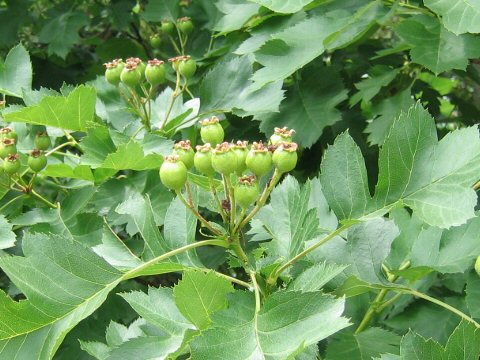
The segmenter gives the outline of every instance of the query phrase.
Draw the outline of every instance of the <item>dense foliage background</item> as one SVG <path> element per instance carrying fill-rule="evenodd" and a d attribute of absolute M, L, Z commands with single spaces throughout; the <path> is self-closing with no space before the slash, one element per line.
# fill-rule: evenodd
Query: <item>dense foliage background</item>
<path fill-rule="evenodd" d="M 480 69 L 480 6 L 466 1 L 274 0 L 238 0 L 78 1 L 0 0 L 0 93 L 5 101 L 1 122 L 16 130 L 23 177 L 17 185 L 4 172 L 0 176 L 0 359 L 9 359 L 288 359 L 478 359 L 480 352 L 480 279 L 473 266 L 480 253 L 480 220 L 476 211 L 480 176 L 479 101 Z M 193 216 L 159 180 L 157 171 L 176 140 L 185 139 L 199 145 L 198 120 L 217 114 L 229 141 L 268 139 L 276 126 L 293 128 L 299 148 L 299 165 L 272 193 L 271 202 L 260 211 L 245 230 L 243 245 L 254 268 L 254 283 L 235 253 L 220 247 L 200 247 L 164 261 L 161 255 L 208 237 Z M 151 94 L 151 131 L 147 131 L 128 95 L 104 80 L 104 62 L 127 57 L 158 58 L 168 63 L 167 83 Z M 47 130 L 52 143 L 47 167 L 34 177 L 25 164 L 37 132 Z M 195 201 L 210 222 L 222 222 L 211 201 L 207 178 L 192 173 Z M 167 60 L 180 54 L 192 56 L 199 69 L 178 93 L 178 79 Z M 161 20 L 177 21 L 181 17 L 191 17 L 195 30 L 187 36 L 161 32 Z M 261 289 L 261 309 L 256 309 L 253 289 Z M 160 46 L 150 39 L 160 35 Z M 313 247 L 303 258 L 295 257 Z"/>

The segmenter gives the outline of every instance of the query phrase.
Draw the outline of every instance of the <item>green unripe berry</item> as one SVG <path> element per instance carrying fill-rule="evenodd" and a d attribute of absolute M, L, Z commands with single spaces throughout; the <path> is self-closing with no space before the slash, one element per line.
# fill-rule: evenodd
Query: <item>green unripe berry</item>
<path fill-rule="evenodd" d="M 178 69 L 179 73 L 185 77 L 187 79 L 188 79 L 192 78 L 196 71 L 197 67 L 195 60 L 192 59 L 188 57 L 188 58 L 179 62 Z"/>
<path fill-rule="evenodd" d="M 192 32 L 194 27 L 192 22 L 190 18 L 188 17 L 184 17 L 177 20 L 177 26 L 179 30 L 182 34 L 187 35 L 191 33 Z"/>
<path fill-rule="evenodd" d="M 13 154 L 8 156 L 5 160 L 3 164 L 4 171 L 9 175 L 12 175 L 16 173 L 20 170 L 21 165 L 18 154 Z"/>
<path fill-rule="evenodd" d="M 259 195 L 259 188 L 254 176 L 245 176 L 238 179 L 238 184 L 234 187 L 235 200 L 242 208 L 247 209 L 251 205 L 258 199 Z"/>
<path fill-rule="evenodd" d="M 170 35 L 173 33 L 174 29 L 174 24 L 169 20 L 163 20 L 161 23 L 160 30 L 164 33 Z"/>
<path fill-rule="evenodd" d="M 115 86 L 116 86 L 120 83 L 122 70 L 124 69 L 125 65 L 122 60 L 123 59 L 117 59 L 105 64 L 106 68 L 105 75 L 105 79 L 111 84 Z"/>
<path fill-rule="evenodd" d="M 160 178 L 162 183 L 168 188 L 173 190 L 178 191 L 184 186 L 187 180 L 187 169 L 183 162 L 179 160 L 179 157 L 174 155 L 166 156 L 160 168 Z"/>
<path fill-rule="evenodd" d="M 131 62 L 127 62 L 127 63 L 124 69 L 122 70 L 121 75 L 121 80 L 126 86 L 134 88 L 135 87 L 141 82 L 142 76 L 142 75 L 139 69 L 135 63 Z"/>
<path fill-rule="evenodd" d="M 272 159 L 274 163 L 276 168 L 282 173 L 290 171 L 294 169 L 297 163 L 298 157 L 297 152 L 298 145 L 295 143 L 289 142 L 285 142 L 280 144 L 273 154 Z"/>
<path fill-rule="evenodd" d="M 214 175 L 215 171 L 212 165 L 212 152 L 211 145 L 208 143 L 204 145 L 197 145 L 196 150 L 197 150 L 194 156 L 194 165 L 197 170 L 201 173 L 205 175 L 210 177 Z"/>
<path fill-rule="evenodd" d="M 219 119 L 214 116 L 210 118 L 200 121 L 201 128 L 200 131 L 201 138 L 204 143 L 210 143 L 213 147 L 223 142 L 224 138 L 224 132 L 223 128 L 219 122 Z"/>
<path fill-rule="evenodd" d="M 149 60 L 145 70 L 145 76 L 147 81 L 153 86 L 157 86 L 165 82 L 166 72 L 165 66 L 163 61 L 156 59 L 152 59 L 154 60 Z"/>
<path fill-rule="evenodd" d="M 480 277 L 480 256 L 478 256 L 476 260 L 474 268 L 475 268 L 475 270 Z"/>
<path fill-rule="evenodd" d="M 215 170 L 216 171 L 224 175 L 229 175 L 236 171 L 237 165 L 237 158 L 235 153 L 232 148 L 231 144 L 226 142 L 217 145 L 212 154 L 212 165 Z"/>
<path fill-rule="evenodd" d="M 258 143 L 254 142 L 251 149 L 248 153 L 246 159 L 246 164 L 248 169 L 259 178 L 269 173 L 272 167 L 272 158 L 271 154 L 266 146 L 261 142 Z"/>
<path fill-rule="evenodd" d="M 159 35 L 157 34 L 155 34 L 151 36 L 149 40 L 150 44 L 151 47 L 155 49 L 159 49 L 161 46 L 161 39 Z"/>
<path fill-rule="evenodd" d="M 3 139 L 13 139 L 16 141 L 18 140 L 18 136 L 15 130 L 11 128 L 7 127 L 5 127 L 0 129 L 0 140 Z"/>
<path fill-rule="evenodd" d="M 179 156 L 179 160 L 183 162 L 187 169 L 190 169 L 194 164 L 194 156 L 195 154 L 193 149 L 192 148 L 189 140 L 184 140 L 186 141 L 181 141 L 175 144 L 174 146 L 173 155 Z"/>
<path fill-rule="evenodd" d="M 35 138 L 35 142 L 34 140 L 35 146 L 36 148 L 42 150 L 46 150 L 51 146 L 51 142 L 50 138 L 46 132 L 38 132 Z"/>
<path fill-rule="evenodd" d="M 241 176 L 244 171 L 245 171 L 247 167 L 246 164 L 246 159 L 248 152 L 247 145 L 248 147 L 248 142 L 246 141 L 237 141 L 237 142 L 234 146 L 234 151 L 237 156 L 237 167 L 236 171 L 238 176 Z"/>
<path fill-rule="evenodd" d="M 295 134 L 295 130 L 291 129 L 290 131 L 287 127 L 280 128 L 276 127 L 274 129 L 274 133 L 270 138 L 269 143 L 272 145 L 278 145 L 283 142 L 292 142 L 293 136 Z"/>
<path fill-rule="evenodd" d="M 0 141 L 0 158 L 4 159 L 11 155 L 16 154 L 17 152 L 16 144 L 16 140 L 12 138 L 4 138 L 4 139 Z"/>
<path fill-rule="evenodd" d="M 31 152 L 29 157 L 28 160 L 28 165 L 33 172 L 39 172 L 44 169 L 47 164 L 47 159 L 46 157 L 41 150 L 36 149 Z"/>

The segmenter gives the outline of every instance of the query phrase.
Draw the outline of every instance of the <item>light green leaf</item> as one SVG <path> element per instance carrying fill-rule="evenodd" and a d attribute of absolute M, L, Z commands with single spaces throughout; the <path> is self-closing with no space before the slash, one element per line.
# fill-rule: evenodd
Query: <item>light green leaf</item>
<path fill-rule="evenodd" d="M 296 277 L 294 281 L 289 285 L 289 290 L 297 290 L 305 292 L 308 292 L 320 290 L 322 287 L 332 279 L 344 271 L 349 265 L 339 265 L 325 261 L 324 261 L 307 268 L 306 270 Z"/>
<path fill-rule="evenodd" d="M 355 143 L 348 133 L 343 133 L 337 137 L 333 145 L 328 147 L 324 154 L 324 157 L 321 163 L 321 171 L 320 180 L 322 184 L 323 192 L 329 204 L 339 219 L 354 219 L 360 217 L 367 212 L 372 206 L 372 201 L 368 186 L 367 174 L 363 157 L 360 149 Z"/>
<path fill-rule="evenodd" d="M 428 112 L 419 103 L 395 120 L 389 135 L 380 151 L 379 160 L 379 179 L 376 186 L 375 199 L 377 203 L 377 208 L 386 207 L 402 199 L 403 203 L 412 209 L 419 218 L 431 225 L 446 228 L 464 223 L 469 219 L 475 216 L 473 210 L 476 204 L 477 196 L 470 186 L 477 181 L 480 170 L 480 141 L 477 127 L 466 128 L 450 133 L 439 142 L 437 138 L 435 124 Z M 396 163 L 394 169 L 390 164 Z M 450 161 L 453 157 L 457 161 Z"/>
<path fill-rule="evenodd" d="M 480 276 L 475 272 L 471 272 L 468 276 L 467 280 L 466 291 L 466 302 L 471 316 L 478 319 L 480 318 Z"/>
<path fill-rule="evenodd" d="M 477 360 L 480 355 L 480 330 L 475 327 L 472 323 L 462 321 L 456 328 L 449 338 L 445 348 L 438 343 L 431 339 L 426 340 L 421 336 L 411 331 L 402 339 L 401 346 L 401 358 L 405 360 L 450 360 L 454 359 L 471 360 Z"/>
<path fill-rule="evenodd" d="M 261 5 L 262 6 L 266 7 L 275 12 L 288 14 L 291 13 L 295 13 L 301 10 L 305 6 L 314 1 L 315 0 L 249 0 Z"/>
<path fill-rule="evenodd" d="M 65 59 L 71 48 L 81 40 L 78 33 L 81 28 L 89 24 L 89 18 L 84 12 L 74 12 L 68 11 L 68 12 L 57 14 L 41 28 L 42 29 L 38 35 L 40 42 L 48 44 L 48 54 L 51 55 L 55 54 L 64 59 Z"/>
<path fill-rule="evenodd" d="M 253 359 L 280 360 L 287 359 L 298 354 L 308 346 L 314 344 L 349 325 L 348 321 L 340 315 L 343 311 L 344 301 L 318 292 L 278 292 L 268 297 L 260 311 L 256 313 L 252 294 L 238 292 L 230 298 L 230 308 L 214 315 L 213 328 L 206 331 L 191 342 L 192 358 L 215 360 L 238 360 Z"/>
<path fill-rule="evenodd" d="M 411 93 L 411 88 L 406 89 L 393 96 L 387 98 L 378 103 L 373 104 L 371 111 L 374 117 L 368 124 L 364 131 L 368 134 L 368 140 L 371 145 L 382 145 L 389 133 L 391 127 L 395 119 L 403 112 L 407 112 L 408 110 L 414 103 Z"/>
<path fill-rule="evenodd" d="M 30 90 L 32 85 L 32 67 L 29 54 L 25 48 L 20 43 L 9 51 L 4 62 L 0 62 L 0 93 L 10 96 L 13 96 L 21 98 L 23 97 L 23 90 Z"/>
<path fill-rule="evenodd" d="M 158 154 L 151 154 L 145 155 L 142 145 L 135 141 L 130 141 L 127 143 L 119 146 L 114 153 L 108 154 L 101 166 L 103 168 L 119 170 L 128 169 L 140 171 L 140 170 L 153 169 L 159 169 L 163 161 L 163 156 Z"/>
<path fill-rule="evenodd" d="M 319 56 L 327 49 L 334 49 L 345 45 L 361 36 L 374 24 L 384 7 L 378 2 L 370 2 L 355 13 L 342 8 L 342 4 L 338 8 L 319 15 L 315 15 L 308 19 L 272 36 L 271 40 L 265 43 L 255 54 L 255 60 L 265 67 L 255 72 L 252 78 L 253 82 L 252 89 L 256 90 L 271 82 L 282 80 Z"/>
<path fill-rule="evenodd" d="M 241 29 L 246 22 L 253 16 L 257 14 L 260 7 L 258 4 L 254 4 L 250 3 L 240 0 L 222 0 L 215 2 L 218 9 L 223 15 L 217 22 L 214 27 L 214 30 L 219 31 L 223 33 L 227 33 L 233 31 Z"/>
<path fill-rule="evenodd" d="M 5 217 L 6 216 L 0 215 L 0 249 L 4 249 L 9 248 L 15 246 L 16 237 L 15 233 L 12 232 L 12 226 Z"/>
<path fill-rule="evenodd" d="M 217 275 L 213 272 L 204 273 L 199 271 L 186 271 L 183 275 L 182 279 L 174 288 L 173 293 L 175 300 L 175 304 L 183 315 L 200 330 L 208 328 L 212 321 L 211 318 L 212 314 L 227 307 L 227 302 L 226 295 L 234 291 L 232 284 L 227 280 Z"/>
<path fill-rule="evenodd" d="M 467 222 L 467 224 L 447 230 L 443 230 L 436 228 L 431 228 L 423 230 L 413 244 L 411 258 L 413 267 L 425 266 L 430 267 L 442 273 L 462 273 L 471 268 L 477 256 L 480 256 L 480 217 L 477 217 Z"/>
<path fill-rule="evenodd" d="M 399 68 L 393 69 L 391 67 L 383 65 L 379 65 L 371 68 L 367 77 L 359 82 L 354 84 L 359 91 L 349 98 L 349 103 L 351 107 L 358 103 L 358 102 L 362 100 L 368 103 L 373 97 L 379 93 L 382 87 L 386 86 L 392 82 L 398 74 L 400 70 Z"/>
<path fill-rule="evenodd" d="M 0 291 L 0 358 L 10 359 L 19 358 L 45 360 L 52 358 L 66 334 L 77 324 L 98 308 L 105 300 L 108 294 L 123 280 L 148 274 L 153 275 L 165 272 L 183 270 L 182 266 L 171 267 L 169 262 L 163 263 L 155 260 L 141 264 L 127 272 L 121 271 L 113 267 L 89 249 L 64 237 L 38 233 L 34 235 L 27 233 L 22 240 L 24 257 L 16 256 L 0 256 L 0 267 L 18 288 L 28 299 L 17 302 L 11 299 L 4 293 Z"/>
<path fill-rule="evenodd" d="M 67 178 L 84 180 L 94 182 L 94 177 L 90 167 L 86 165 L 80 165 L 72 167 L 64 163 L 60 163 L 58 164 L 49 164 L 41 173 L 45 176 L 60 178 Z"/>
<path fill-rule="evenodd" d="M 311 147 L 320 137 L 327 126 L 330 126 L 341 120 L 341 113 L 336 107 L 338 104 L 347 99 L 347 91 L 343 86 L 342 80 L 338 73 L 334 68 L 324 67 L 314 67 L 312 66 L 305 69 L 302 73 L 302 80 L 293 88 L 287 92 L 286 100 L 281 103 L 280 108 L 280 112 L 261 115 L 256 115 L 255 118 L 261 120 L 260 130 L 268 135 L 273 133 L 274 128 L 286 126 L 296 130 L 295 141 L 305 147 Z"/>
<path fill-rule="evenodd" d="M 306 241 L 314 239 L 319 233 L 318 228 L 319 224 L 315 207 L 310 206 L 309 201 L 311 189 L 310 182 L 301 187 L 295 177 L 287 176 L 284 181 L 273 190 L 270 199 L 270 204 L 262 208 L 255 218 L 261 222 L 263 226 L 268 232 L 273 240 L 265 244 L 265 246 L 270 257 L 282 259 L 282 261 L 288 261 L 304 249 Z"/>
<path fill-rule="evenodd" d="M 25 107 L 17 111 L 8 113 L 4 115 L 5 120 L 9 122 L 23 122 L 38 125 L 42 125 L 56 127 L 62 129 L 77 131 L 85 131 L 88 123 L 94 120 L 95 111 L 96 93 L 94 88 L 84 85 L 80 85 L 70 92 L 68 96 L 46 96 L 37 105 Z"/>
<path fill-rule="evenodd" d="M 326 360 L 370 360 L 374 357 L 386 353 L 399 354 L 399 348 L 401 337 L 394 333 L 377 327 L 372 327 L 357 334 L 349 332 L 340 334 L 332 339 L 327 348 L 327 353 Z"/>
<path fill-rule="evenodd" d="M 143 256 L 144 260 L 149 260 L 164 253 L 169 251 L 169 248 L 165 242 L 155 222 L 152 206 L 149 198 L 137 194 L 119 205 L 115 210 L 117 213 L 126 215 L 132 218 L 134 229 L 127 229 L 132 237 L 135 233 L 139 232 L 145 241 L 145 246 Z"/>
<path fill-rule="evenodd" d="M 271 84 L 263 89 L 256 91 L 250 90 L 252 71 L 252 65 L 247 56 L 237 57 L 231 60 L 221 62 L 214 67 L 204 78 L 200 88 L 201 108 L 201 112 L 211 111 L 215 110 L 221 112 L 232 112 L 240 116 L 257 115 L 263 113 L 268 113 L 278 111 L 278 107 L 283 98 L 282 83 L 278 82 Z"/>
<path fill-rule="evenodd" d="M 195 329 L 195 327 L 184 317 L 175 303 L 174 294 L 172 288 L 148 288 L 148 294 L 138 291 L 120 294 L 144 320 L 150 323 L 170 336 L 175 337 L 183 337 L 185 333 L 188 329 Z M 184 277 L 188 274 L 191 272 L 186 272 Z M 202 286 L 205 284 L 196 284 Z"/>
<path fill-rule="evenodd" d="M 456 35 L 444 28 L 440 22 L 435 18 L 424 15 L 420 15 L 413 18 L 409 18 L 401 22 L 395 28 L 396 33 L 412 47 L 410 54 L 413 62 L 417 63 L 427 68 L 436 74 L 453 69 L 465 70 L 470 58 L 476 58 L 480 56 L 480 39 L 470 34 Z"/>
<path fill-rule="evenodd" d="M 443 24 L 447 29 L 456 34 L 469 33 L 480 33 L 480 27 L 479 21 L 480 17 L 480 5 L 478 2 L 469 0 L 425 0 L 424 4 L 439 15 L 441 16 Z"/>

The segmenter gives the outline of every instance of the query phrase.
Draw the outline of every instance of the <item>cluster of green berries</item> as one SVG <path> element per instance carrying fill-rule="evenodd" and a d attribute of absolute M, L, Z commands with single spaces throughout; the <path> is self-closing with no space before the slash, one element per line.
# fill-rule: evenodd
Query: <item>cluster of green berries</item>
<path fill-rule="evenodd" d="M 181 141 L 175 144 L 172 155 L 166 157 L 160 169 L 160 177 L 163 184 L 167 187 L 176 191 L 180 191 L 187 181 L 187 172 L 194 166 L 199 173 L 212 178 L 216 173 L 226 176 L 236 173 L 238 180 L 234 192 L 239 204 L 244 208 L 253 203 L 258 196 L 258 179 L 268 174 L 274 166 L 280 173 L 289 172 L 295 168 L 297 161 L 297 144 L 291 141 L 294 131 L 286 128 L 276 130 L 267 145 L 260 141 L 249 146 L 247 141 L 239 141 L 235 144 L 224 142 L 224 131 L 216 116 L 199 122 L 201 126 L 200 133 L 204 145 L 198 145 L 195 152 L 188 141 Z"/>
<path fill-rule="evenodd" d="M 121 83 L 131 88 L 133 88 L 145 81 L 153 87 L 156 87 L 166 82 L 166 69 L 164 61 L 156 59 L 148 60 L 146 65 L 140 58 L 128 58 L 124 63 L 122 59 L 116 59 L 103 65 L 106 65 L 105 78 L 111 84 L 117 86 Z M 172 63 L 173 70 L 178 71 L 185 79 L 189 79 L 196 73 L 196 62 L 189 56 L 180 56 L 168 60 Z"/>
<path fill-rule="evenodd" d="M 155 49 L 160 49 L 162 41 L 161 40 L 161 34 L 164 34 L 168 36 L 172 36 L 175 31 L 175 26 L 183 36 L 187 36 L 193 31 L 194 27 L 193 23 L 189 17 L 184 17 L 177 19 L 176 23 L 175 23 L 167 19 L 162 21 L 160 26 L 159 33 L 154 34 L 150 36 L 150 45 Z"/>
<path fill-rule="evenodd" d="M 18 172 L 21 167 L 20 157 L 17 150 L 17 145 L 18 137 L 16 132 L 10 128 L 6 127 L 0 129 L 0 158 L 3 159 L 3 169 L 7 175 L 12 175 Z M 35 149 L 30 152 L 27 163 L 30 169 L 34 172 L 38 172 L 44 169 L 47 164 L 47 160 L 44 151 L 50 147 L 51 143 L 49 136 L 46 132 L 40 132 L 36 134 L 35 143 Z"/>

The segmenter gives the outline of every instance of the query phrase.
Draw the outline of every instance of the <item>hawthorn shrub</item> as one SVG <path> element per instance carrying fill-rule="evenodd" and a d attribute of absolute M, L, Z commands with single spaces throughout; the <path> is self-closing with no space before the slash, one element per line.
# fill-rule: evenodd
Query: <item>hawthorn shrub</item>
<path fill-rule="evenodd" d="M 339 2 L 304 0 L 63 1 L 24 0 L 0 2 L 0 123 L 0 359 L 166 359 L 253 360 L 478 359 L 480 355 L 480 219 L 477 211 L 480 183 L 479 90 L 480 8 L 471 2 L 350 0 Z"/>

